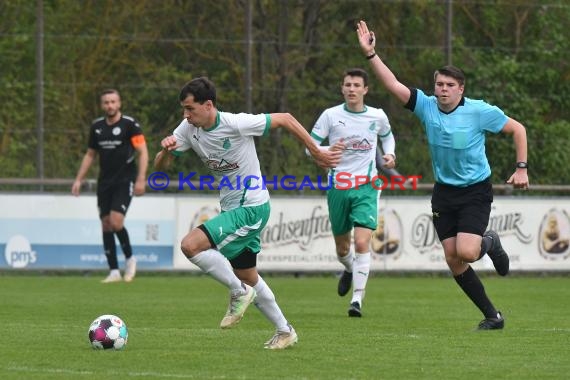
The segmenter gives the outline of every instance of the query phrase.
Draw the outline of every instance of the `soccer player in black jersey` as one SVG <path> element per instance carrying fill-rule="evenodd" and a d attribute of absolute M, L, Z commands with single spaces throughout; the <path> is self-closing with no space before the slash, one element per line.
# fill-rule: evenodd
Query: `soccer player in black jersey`
<path fill-rule="evenodd" d="M 96 156 L 99 155 L 99 173 L 97 185 L 97 203 L 102 226 L 104 250 L 111 273 L 101 282 L 105 283 L 121 281 L 123 277 L 119 271 L 114 234 L 118 237 L 123 252 L 126 258 L 124 280 L 128 282 L 132 281 L 136 273 L 136 260 L 133 255 L 128 233 L 124 225 L 125 216 L 133 195 L 143 195 L 145 191 L 146 177 L 146 172 L 148 165 L 148 151 L 143 133 L 138 123 L 134 118 L 121 114 L 121 100 L 119 92 L 113 89 L 102 91 L 100 98 L 101 107 L 106 116 L 94 120 L 90 128 L 88 147 L 83 159 L 72 187 L 72 195 L 79 196 L 81 184 Z M 138 151 L 138 166 L 135 162 L 135 156 Z"/>

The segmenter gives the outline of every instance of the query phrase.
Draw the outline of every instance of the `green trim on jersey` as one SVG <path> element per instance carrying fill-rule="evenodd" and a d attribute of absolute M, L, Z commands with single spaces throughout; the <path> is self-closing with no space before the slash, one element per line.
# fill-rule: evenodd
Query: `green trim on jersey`
<path fill-rule="evenodd" d="M 176 157 L 178 157 L 182 156 L 184 152 L 173 150 L 169 152 L 171 154 Z"/>
<path fill-rule="evenodd" d="M 242 207 L 246 200 L 246 195 L 248 190 L 249 190 L 251 183 L 251 178 L 249 178 L 244 184 L 244 188 L 242 192 L 242 196 L 239 203 L 240 207 Z"/>
<path fill-rule="evenodd" d="M 312 131 L 310 135 L 320 143 L 322 143 L 324 140 L 325 139 L 319 136 L 313 132 Z"/>
<path fill-rule="evenodd" d="M 219 111 L 217 111 L 216 116 L 215 122 L 213 126 L 209 128 L 203 128 L 204 131 L 209 132 L 210 132 L 216 129 L 220 124 L 220 115 Z"/>
<path fill-rule="evenodd" d="M 382 135 L 379 135 L 380 138 L 382 138 L 386 137 L 392 133 L 390 129 L 386 134 Z"/>
<path fill-rule="evenodd" d="M 269 114 L 265 114 L 266 118 L 266 125 L 265 129 L 263 133 L 263 136 L 268 136 L 271 128 L 271 118 Z"/>
<path fill-rule="evenodd" d="M 344 110 L 347 112 L 354 114 L 359 114 L 367 112 L 368 109 L 366 105 L 363 106 L 363 111 L 353 111 L 349 109 L 346 103 L 344 103 Z"/>

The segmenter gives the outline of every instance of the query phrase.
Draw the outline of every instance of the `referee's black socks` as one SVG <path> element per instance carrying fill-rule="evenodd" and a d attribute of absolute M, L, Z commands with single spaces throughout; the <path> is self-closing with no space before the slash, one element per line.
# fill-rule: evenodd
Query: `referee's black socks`
<path fill-rule="evenodd" d="M 483 285 L 474 270 L 469 266 L 465 272 L 457 276 L 454 276 L 454 279 L 464 292 L 480 310 L 486 318 L 497 318 L 497 311 L 487 296 Z"/>
<path fill-rule="evenodd" d="M 482 239 L 481 245 L 481 249 L 479 257 L 477 260 L 481 259 L 492 247 L 493 243 L 493 239 L 489 236 L 484 235 Z"/>

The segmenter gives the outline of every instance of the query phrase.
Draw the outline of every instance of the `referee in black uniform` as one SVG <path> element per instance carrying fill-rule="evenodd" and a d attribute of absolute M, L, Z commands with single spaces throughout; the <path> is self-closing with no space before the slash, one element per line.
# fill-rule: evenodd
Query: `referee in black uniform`
<path fill-rule="evenodd" d="M 100 96 L 101 107 L 106 115 L 93 121 L 90 130 L 88 147 L 72 187 L 72 195 L 79 196 L 81 184 L 97 154 L 99 154 L 99 175 L 97 185 L 97 203 L 102 226 L 104 250 L 110 270 L 109 275 L 101 282 L 106 283 L 124 281 L 128 282 L 132 281 L 136 273 L 136 260 L 133 255 L 128 233 L 124 225 L 124 219 L 133 195 L 143 195 L 145 191 L 146 177 L 148 162 L 148 152 L 144 136 L 138 122 L 134 119 L 121 113 L 121 100 L 119 92 L 113 88 L 102 92 Z M 126 259 L 124 279 L 119 271 L 114 234 L 117 236 Z M 138 166 L 135 162 L 135 156 L 138 151 Z"/>

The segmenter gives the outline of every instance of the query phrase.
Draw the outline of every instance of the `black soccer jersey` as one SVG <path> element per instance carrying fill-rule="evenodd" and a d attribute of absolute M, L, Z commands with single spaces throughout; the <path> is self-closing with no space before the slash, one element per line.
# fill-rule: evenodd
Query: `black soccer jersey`
<path fill-rule="evenodd" d="M 99 183 L 117 183 L 123 181 L 135 181 L 137 173 L 135 158 L 135 149 L 132 144 L 131 137 L 143 134 L 139 124 L 131 117 L 122 115 L 119 121 L 112 125 L 108 125 L 104 117 L 94 120 L 91 126 L 88 146 L 98 152 L 99 156 Z"/>

